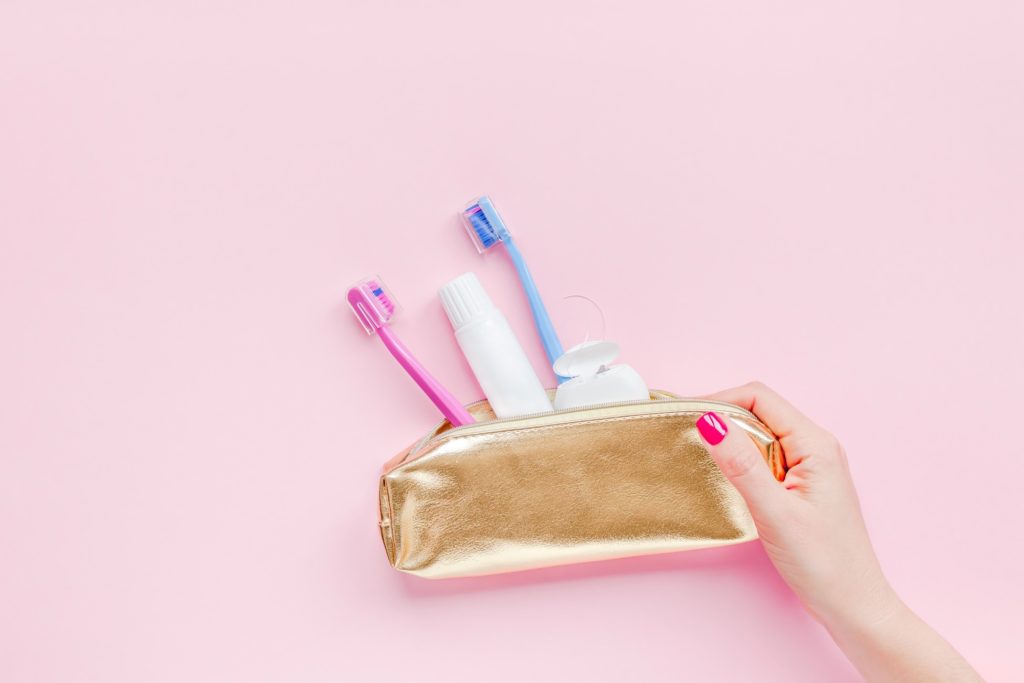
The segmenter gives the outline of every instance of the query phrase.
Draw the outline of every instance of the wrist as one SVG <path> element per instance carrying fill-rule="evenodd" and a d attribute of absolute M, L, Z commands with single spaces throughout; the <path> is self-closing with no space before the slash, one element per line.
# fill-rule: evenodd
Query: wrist
<path fill-rule="evenodd" d="M 831 591 L 833 599 L 825 601 L 814 613 L 820 622 L 831 632 L 854 630 L 861 632 L 870 632 L 901 618 L 909 610 L 879 571 L 868 576 L 863 576 L 857 581 L 848 583 L 842 588 L 837 586 Z"/>
<path fill-rule="evenodd" d="M 913 614 L 891 587 L 885 579 L 881 579 L 873 583 L 837 602 L 817 615 L 820 621 L 838 642 L 851 638 L 884 638 L 885 634 L 899 629 Z"/>

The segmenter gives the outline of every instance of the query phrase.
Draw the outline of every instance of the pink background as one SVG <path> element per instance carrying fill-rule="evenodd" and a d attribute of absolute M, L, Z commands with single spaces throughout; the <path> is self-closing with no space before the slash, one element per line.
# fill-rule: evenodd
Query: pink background
<path fill-rule="evenodd" d="M 462 202 L 488 191 L 504 210 L 549 300 L 582 292 L 601 302 L 628 361 L 658 387 L 694 395 L 757 378 L 773 385 L 840 436 L 848 449 L 877 551 L 897 590 L 992 680 L 1019 677 L 1022 611 L 1021 446 L 1024 248 L 1024 10 L 1015 2 L 522 3 L 266 2 L 51 2 L 4 0 L 0 14 L 0 674 L 4 681 L 681 680 L 848 681 L 856 674 L 778 579 L 758 545 L 467 580 L 424 582 L 389 569 L 374 522 L 379 465 L 435 423 L 435 412 L 375 341 L 366 338 L 342 303 L 345 286 L 364 274 L 381 273 L 405 306 L 395 328 L 437 374 L 467 401 L 480 395 L 455 347 L 434 290 L 448 278 L 474 269 L 519 330 L 538 369 L 544 359 L 505 257 L 477 257 L 454 217 Z"/>

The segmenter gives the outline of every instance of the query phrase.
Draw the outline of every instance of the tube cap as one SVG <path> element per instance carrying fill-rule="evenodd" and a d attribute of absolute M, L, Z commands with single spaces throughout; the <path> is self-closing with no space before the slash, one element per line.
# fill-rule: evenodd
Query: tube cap
<path fill-rule="evenodd" d="M 495 308 L 492 302 L 475 274 L 471 272 L 467 272 L 451 281 L 439 289 L 438 293 L 446 313 L 453 327 L 456 331 L 476 317 Z"/>

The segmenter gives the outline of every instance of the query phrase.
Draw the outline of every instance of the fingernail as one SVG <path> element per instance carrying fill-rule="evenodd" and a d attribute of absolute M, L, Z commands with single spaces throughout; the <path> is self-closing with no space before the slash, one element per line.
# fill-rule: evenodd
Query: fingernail
<path fill-rule="evenodd" d="M 714 412 L 707 412 L 700 417 L 697 421 L 697 427 L 700 434 L 705 441 L 711 445 L 717 445 L 723 440 L 728 432 L 728 428 L 724 420 Z"/>

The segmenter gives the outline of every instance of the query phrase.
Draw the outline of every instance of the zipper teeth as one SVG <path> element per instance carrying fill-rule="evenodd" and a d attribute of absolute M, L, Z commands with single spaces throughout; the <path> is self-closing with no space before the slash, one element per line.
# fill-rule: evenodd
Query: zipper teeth
<path fill-rule="evenodd" d="M 733 412 L 737 412 L 752 417 L 756 417 L 742 407 L 727 403 L 710 399 L 694 398 L 660 398 L 635 400 L 604 404 L 595 404 L 545 412 L 496 419 L 453 427 L 440 433 L 433 433 L 428 437 L 422 440 L 410 453 L 418 452 L 436 440 L 476 428 L 495 426 L 545 417 L 551 417 L 574 413 L 600 409 L 604 410 L 635 405 L 666 406 L 672 404 L 704 404 L 724 407 Z"/>

